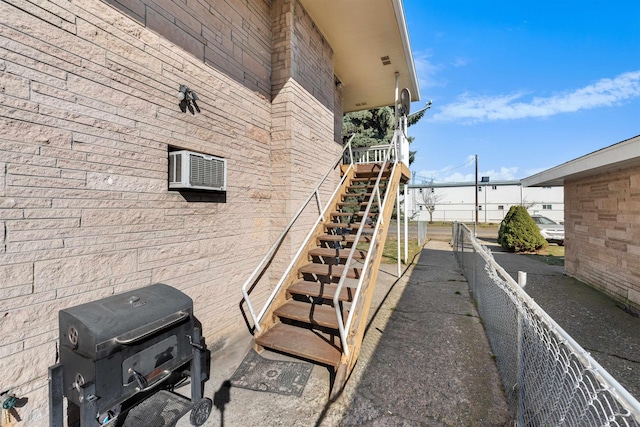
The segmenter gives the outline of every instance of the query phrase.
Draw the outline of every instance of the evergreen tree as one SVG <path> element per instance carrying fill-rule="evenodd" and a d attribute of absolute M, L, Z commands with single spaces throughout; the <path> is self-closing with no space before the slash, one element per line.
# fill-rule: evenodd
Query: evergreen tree
<path fill-rule="evenodd" d="M 395 113 L 393 107 L 382 107 L 374 109 L 358 111 L 345 114 L 343 118 L 343 135 L 349 135 L 355 133 L 356 135 L 352 143 L 354 147 L 365 147 L 369 146 L 391 144 L 393 137 L 394 129 Z M 410 126 L 418 122 L 424 115 L 425 111 L 409 116 L 407 125 Z M 409 165 L 413 162 L 415 155 L 415 151 L 410 151 Z M 408 137 L 409 144 L 413 141 L 414 137 Z"/>
<path fill-rule="evenodd" d="M 544 247 L 547 243 L 541 234 L 539 229 L 524 206 L 512 206 L 501 223 L 497 241 L 503 248 L 512 252 L 531 252 Z"/>

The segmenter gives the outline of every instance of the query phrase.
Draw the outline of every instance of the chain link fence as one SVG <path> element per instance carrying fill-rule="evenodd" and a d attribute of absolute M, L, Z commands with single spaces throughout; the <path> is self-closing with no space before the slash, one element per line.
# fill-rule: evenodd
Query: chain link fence
<path fill-rule="evenodd" d="M 518 426 L 640 426 L 640 403 L 632 396 L 523 291 L 517 282 L 496 263 L 490 251 L 478 243 L 473 234 L 464 224 L 454 223 L 453 240 L 455 255 L 467 279 L 485 328 L 505 391 L 512 418 Z"/>

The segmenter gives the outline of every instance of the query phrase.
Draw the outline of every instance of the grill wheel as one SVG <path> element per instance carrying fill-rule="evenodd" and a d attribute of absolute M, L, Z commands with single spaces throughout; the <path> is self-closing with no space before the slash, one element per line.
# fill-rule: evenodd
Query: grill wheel
<path fill-rule="evenodd" d="M 203 398 L 195 404 L 190 414 L 190 421 L 192 425 L 198 427 L 204 424 L 208 418 L 211 412 L 213 404 L 212 400 L 208 398 Z"/>

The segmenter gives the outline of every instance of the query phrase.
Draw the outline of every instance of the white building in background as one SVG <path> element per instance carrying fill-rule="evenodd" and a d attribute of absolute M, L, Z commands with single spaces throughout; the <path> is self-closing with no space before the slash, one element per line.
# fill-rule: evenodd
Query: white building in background
<path fill-rule="evenodd" d="M 482 182 L 478 182 L 478 223 L 500 223 L 512 205 L 524 205 L 531 215 L 538 214 L 559 222 L 564 222 L 564 186 L 532 187 L 523 187 L 520 181 L 491 181 L 485 176 Z M 406 200 L 407 212 L 414 220 L 429 221 L 430 217 L 427 207 L 430 198 L 435 201 L 435 209 L 433 213 L 433 221 L 448 221 L 473 222 L 475 214 L 476 194 L 475 182 L 410 184 L 408 188 L 408 196 Z"/>

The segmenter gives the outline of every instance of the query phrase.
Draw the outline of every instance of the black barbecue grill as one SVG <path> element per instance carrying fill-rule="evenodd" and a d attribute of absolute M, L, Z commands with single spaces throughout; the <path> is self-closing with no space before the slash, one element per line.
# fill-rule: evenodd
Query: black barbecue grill
<path fill-rule="evenodd" d="M 170 412 L 181 416 L 191 408 L 191 422 L 198 427 L 208 418 L 212 405 L 211 399 L 201 397 L 207 377 L 208 353 L 201 334 L 201 326 L 193 314 L 193 302 L 188 296 L 176 289 L 163 284 L 157 284 L 59 311 L 60 363 L 49 368 L 50 390 L 50 426 L 63 426 L 63 396 L 68 400 L 68 423 L 83 426 L 136 426 L 145 425 L 164 426 L 176 424 L 177 418 L 164 416 L 161 411 L 172 405 L 180 410 Z M 191 400 L 167 391 L 187 377 L 191 378 Z M 148 420 L 148 424 L 140 423 L 140 417 Z"/>

